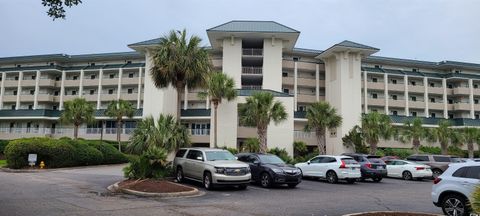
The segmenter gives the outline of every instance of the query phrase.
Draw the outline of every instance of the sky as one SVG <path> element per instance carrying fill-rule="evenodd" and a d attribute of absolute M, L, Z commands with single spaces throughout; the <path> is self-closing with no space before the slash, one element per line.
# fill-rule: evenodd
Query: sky
<path fill-rule="evenodd" d="M 46 15 L 47 8 L 42 7 L 41 0 L 0 0 L 0 57 L 59 53 L 79 54 L 133 51 L 126 46 L 129 44 L 162 36 L 172 29 L 187 29 L 187 33 L 197 35 L 204 39 L 204 46 L 209 44 L 205 30 L 232 20 L 269 20 L 276 21 L 302 32 L 295 47 L 323 50 L 344 40 L 349 40 L 378 48 L 379 52 L 374 55 L 431 61 L 449 60 L 480 63 L 480 0 L 289 0 L 129 0 L 83 0 L 83 4 L 67 10 L 67 16 L 65 20 L 58 19 L 54 21 Z"/>

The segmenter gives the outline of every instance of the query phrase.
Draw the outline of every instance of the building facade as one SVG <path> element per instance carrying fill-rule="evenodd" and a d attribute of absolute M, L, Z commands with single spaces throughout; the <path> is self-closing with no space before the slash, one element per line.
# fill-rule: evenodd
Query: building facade
<path fill-rule="evenodd" d="M 234 78 L 239 98 L 220 104 L 218 112 L 218 146 L 241 148 L 245 139 L 256 136 L 256 129 L 240 125 L 238 121 L 238 106 L 255 91 L 269 91 L 287 108 L 288 119 L 279 124 L 270 124 L 268 131 L 268 147 L 284 148 L 292 155 L 294 141 L 303 141 L 312 146 L 316 145 L 315 134 L 303 131 L 306 122 L 305 112 L 309 104 L 318 101 L 329 101 L 343 117 L 343 125 L 327 133 L 327 154 L 338 154 L 349 150 L 343 146 L 341 139 L 350 129 L 359 124 L 362 113 L 375 111 L 390 115 L 394 123 L 400 124 L 406 119 L 421 117 L 426 125 L 435 125 L 440 119 L 450 119 L 454 125 L 459 127 L 480 125 L 480 64 L 447 61 L 431 62 L 373 56 L 379 49 L 349 41 L 343 41 L 323 51 L 294 47 L 301 32 L 272 21 L 232 21 L 206 30 L 211 45 L 208 49 L 215 69 L 223 72 Z M 65 101 L 81 96 L 96 106 L 97 124 L 82 126 L 79 136 L 89 139 L 99 139 L 102 133 L 105 139 L 115 139 L 116 123 L 104 115 L 105 108 L 112 100 L 123 99 L 131 102 L 136 109 L 134 117 L 128 120 L 122 132 L 122 139 L 127 140 L 137 121 L 146 116 L 158 117 L 161 113 L 176 115 L 177 93 L 174 88 L 156 89 L 150 76 L 152 49 L 158 44 L 159 38 L 128 45 L 134 52 L 82 55 L 43 55 L 0 58 L 0 139 L 10 139 L 35 136 L 49 136 L 53 137 L 72 136 L 72 127 L 58 122 Z M 203 89 L 186 89 L 182 97 L 181 121 L 189 128 L 195 146 L 209 146 L 214 142 L 210 132 L 213 128 L 213 114 L 208 99 L 200 99 L 197 94 Z M 393 141 L 379 143 L 383 146 L 410 147 Z"/>

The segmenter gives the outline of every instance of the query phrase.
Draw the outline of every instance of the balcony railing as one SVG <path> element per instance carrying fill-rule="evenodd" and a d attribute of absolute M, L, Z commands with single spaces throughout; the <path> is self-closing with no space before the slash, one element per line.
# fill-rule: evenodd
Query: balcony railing
<path fill-rule="evenodd" d="M 297 138 L 314 138 L 316 136 L 315 132 L 308 132 L 297 130 L 295 130 L 294 133 L 294 137 Z"/>
<path fill-rule="evenodd" d="M 245 56 L 263 56 L 263 49 L 255 48 L 245 48 L 243 49 L 242 50 L 242 55 Z"/>
<path fill-rule="evenodd" d="M 242 67 L 242 74 L 250 74 L 261 75 L 262 73 L 262 67 Z"/>
<path fill-rule="evenodd" d="M 258 85 L 242 85 L 242 89 L 253 90 L 261 90 L 262 88 L 262 86 Z"/>
<path fill-rule="evenodd" d="M 4 128 L 0 128 L 0 133 L 13 133 L 24 134 L 55 135 L 53 134 L 62 135 L 69 135 L 73 134 L 74 128 L 48 128 L 38 127 L 40 128 L 32 127 L 16 127 L 8 128 L 2 127 Z M 80 135 L 93 134 L 101 134 L 102 128 L 79 128 L 78 133 Z M 117 130 L 116 128 L 104 128 L 104 134 L 116 134 Z M 131 134 L 135 128 L 122 128 L 121 134 Z"/>
<path fill-rule="evenodd" d="M 190 129 L 190 133 L 191 135 L 200 136 L 209 136 L 210 134 L 210 129 Z"/>

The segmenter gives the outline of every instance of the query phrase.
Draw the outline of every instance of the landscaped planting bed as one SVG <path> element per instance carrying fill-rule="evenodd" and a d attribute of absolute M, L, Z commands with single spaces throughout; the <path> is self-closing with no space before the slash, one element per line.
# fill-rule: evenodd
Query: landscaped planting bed
<path fill-rule="evenodd" d="M 165 180 L 145 179 L 141 180 L 126 180 L 120 183 L 119 182 L 119 187 L 124 189 L 128 189 L 138 191 L 152 193 L 171 193 L 182 192 L 193 191 L 193 188 L 188 187 Z"/>
<path fill-rule="evenodd" d="M 435 216 L 435 214 L 420 213 L 406 212 L 370 212 L 372 213 L 367 213 L 351 214 L 348 216 Z"/>

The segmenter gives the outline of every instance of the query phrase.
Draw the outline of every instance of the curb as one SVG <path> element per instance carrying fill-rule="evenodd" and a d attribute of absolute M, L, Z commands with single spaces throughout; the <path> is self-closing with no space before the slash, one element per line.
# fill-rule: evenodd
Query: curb
<path fill-rule="evenodd" d="M 59 168 L 55 168 L 35 169 L 12 169 L 4 167 L 2 167 L 0 168 L 0 172 L 13 173 L 36 173 L 54 171 L 68 170 L 79 169 L 84 169 L 101 167 L 114 166 L 126 165 L 129 163 L 122 163 L 120 164 L 105 164 L 101 165 L 85 166 L 65 167 Z"/>
<path fill-rule="evenodd" d="M 121 192 L 127 194 L 139 196 L 144 197 L 154 197 L 167 198 L 180 197 L 184 197 L 198 195 L 200 194 L 200 191 L 196 188 L 171 182 L 170 183 L 193 189 L 191 190 L 193 191 L 176 192 L 168 193 L 157 193 L 145 192 L 137 191 L 129 189 L 120 188 L 119 185 L 120 182 L 117 182 L 112 185 L 108 186 L 107 189 L 111 192 Z"/>
<path fill-rule="evenodd" d="M 363 212 L 357 213 L 345 214 L 342 216 L 358 216 L 363 214 L 374 213 L 401 213 L 411 215 L 420 214 L 425 215 L 438 216 L 442 216 L 438 214 L 425 213 L 421 212 L 411 212 L 393 211 L 372 211 L 370 212 Z"/>

